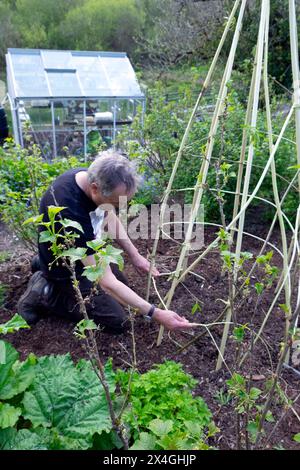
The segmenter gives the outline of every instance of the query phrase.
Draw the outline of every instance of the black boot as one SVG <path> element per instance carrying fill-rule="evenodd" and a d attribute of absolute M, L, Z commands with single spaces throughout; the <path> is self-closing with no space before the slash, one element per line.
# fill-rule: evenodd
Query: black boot
<path fill-rule="evenodd" d="M 49 290 L 49 283 L 44 277 L 41 271 L 36 271 L 30 279 L 26 290 L 19 300 L 17 305 L 17 309 L 18 313 L 22 316 L 29 325 L 33 325 L 38 322 L 41 318 L 43 311 L 46 307 L 45 302 L 46 297 Z"/>
<path fill-rule="evenodd" d="M 32 273 L 34 273 L 41 270 L 41 266 L 39 256 L 38 254 L 34 256 L 31 261 L 31 269 Z"/>

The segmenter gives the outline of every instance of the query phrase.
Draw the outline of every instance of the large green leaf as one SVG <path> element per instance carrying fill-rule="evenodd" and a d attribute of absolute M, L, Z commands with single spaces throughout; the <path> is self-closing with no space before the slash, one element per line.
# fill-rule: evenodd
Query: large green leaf
<path fill-rule="evenodd" d="M 16 314 L 10 319 L 10 320 L 3 324 L 0 324 L 0 334 L 3 334 L 12 333 L 22 328 L 30 328 L 28 324 L 26 322 L 20 315 Z"/>
<path fill-rule="evenodd" d="M 55 428 L 61 439 L 82 439 L 86 441 L 85 447 L 89 447 L 91 436 L 96 432 L 100 433 L 104 431 L 109 432 L 111 428 L 111 422 L 107 404 L 103 389 L 96 374 L 88 362 L 82 361 L 75 367 L 69 354 L 64 356 L 52 356 L 40 358 L 36 367 L 36 377 L 29 390 L 24 395 L 23 403 L 25 411 L 24 417 L 30 420 L 34 427 L 41 426 L 45 428 Z M 106 367 L 107 379 L 112 392 L 114 389 L 114 379 L 111 364 Z M 81 448 L 85 444 L 81 443 Z"/>
<path fill-rule="evenodd" d="M 26 390 L 33 380 L 34 376 L 34 367 L 36 360 L 33 354 L 29 355 L 26 361 L 22 362 L 18 361 L 19 354 L 12 346 L 10 343 L 4 342 L 5 352 L 5 363 L 0 365 L 0 399 L 4 400 L 9 399 Z"/>
<path fill-rule="evenodd" d="M 25 429 L 18 431 L 14 428 L 9 428 L 0 430 L 0 450 L 47 450 L 46 446 L 39 436 L 35 433 Z"/>
<path fill-rule="evenodd" d="M 21 409 L 10 405 L 6 403 L 1 403 L 0 401 L 0 428 L 4 429 L 5 428 L 13 427 L 16 423 L 18 419 L 21 414 Z"/>
<path fill-rule="evenodd" d="M 149 424 L 149 429 L 157 436 L 161 437 L 171 432 L 173 427 L 173 423 L 172 420 L 168 420 L 164 421 L 160 419 L 153 419 Z"/>
<path fill-rule="evenodd" d="M 153 435 L 149 433 L 142 432 L 139 437 L 139 438 L 133 445 L 130 449 L 131 450 L 155 450 L 156 442 L 157 438 Z"/>

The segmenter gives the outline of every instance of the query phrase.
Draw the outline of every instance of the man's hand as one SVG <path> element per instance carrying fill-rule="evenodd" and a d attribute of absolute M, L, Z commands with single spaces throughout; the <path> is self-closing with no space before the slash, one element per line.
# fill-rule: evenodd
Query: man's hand
<path fill-rule="evenodd" d="M 185 318 L 180 316 L 176 313 L 174 311 L 168 310 L 164 310 L 157 308 L 154 312 L 152 318 L 159 323 L 169 330 L 174 330 L 187 329 L 191 328 L 195 326 L 195 324 L 191 323 L 186 319 Z"/>
<path fill-rule="evenodd" d="M 144 257 L 138 253 L 137 253 L 132 256 L 131 257 L 131 261 L 133 265 L 140 274 L 144 274 L 149 272 L 150 271 L 151 263 Z M 159 271 L 154 267 L 153 266 L 151 273 L 154 277 L 159 275 Z"/>

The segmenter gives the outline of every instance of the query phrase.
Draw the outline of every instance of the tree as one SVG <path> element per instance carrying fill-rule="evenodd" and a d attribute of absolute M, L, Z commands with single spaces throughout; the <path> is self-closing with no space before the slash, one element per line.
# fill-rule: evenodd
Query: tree
<path fill-rule="evenodd" d="M 213 0 L 209 2 L 190 0 L 166 0 L 162 2 L 159 0 L 153 0 L 150 4 L 145 0 L 143 2 L 147 15 L 147 19 L 143 33 L 139 36 L 137 41 L 141 52 L 147 60 L 151 63 L 162 67 L 176 65 L 191 57 L 204 57 L 211 56 L 212 52 L 210 46 L 210 42 L 214 37 L 214 32 L 222 22 L 224 12 L 223 1 L 219 0 Z M 150 29 L 148 22 L 148 17 L 150 22 Z"/>
<path fill-rule="evenodd" d="M 63 48 L 68 48 L 98 50 L 117 50 L 124 51 L 131 53 L 135 47 L 134 36 L 139 32 L 144 20 L 143 10 L 139 10 L 136 0 L 111 0 L 108 2 L 105 0 L 87 0 L 79 6 L 69 11 L 64 20 L 60 25 L 57 32 L 59 37 L 59 45 Z"/>

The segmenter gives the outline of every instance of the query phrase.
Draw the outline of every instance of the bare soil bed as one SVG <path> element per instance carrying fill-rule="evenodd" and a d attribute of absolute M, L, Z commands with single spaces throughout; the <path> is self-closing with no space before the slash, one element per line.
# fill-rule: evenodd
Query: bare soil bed
<path fill-rule="evenodd" d="M 226 391 L 226 381 L 230 375 L 224 366 L 219 372 L 215 371 L 217 351 L 210 337 L 206 334 L 180 353 L 178 344 L 184 345 L 192 338 L 186 333 L 178 332 L 165 335 L 161 347 L 156 347 L 158 328 L 157 324 L 148 324 L 141 318 L 136 319 L 135 328 L 138 368 L 140 372 L 145 372 L 155 364 L 171 359 L 182 363 L 185 370 L 194 376 L 199 382 L 195 392 L 204 398 L 213 413 L 216 425 L 220 428 L 220 432 L 211 443 L 220 449 L 232 449 L 236 447 L 234 411 L 232 403 L 221 405 L 215 394 L 223 387 Z M 172 305 L 173 310 L 193 321 L 204 323 L 213 322 L 223 310 L 225 304 L 219 299 L 227 300 L 227 285 L 221 271 L 220 256 L 216 250 L 207 256 L 195 270 L 203 279 L 187 276 L 184 286 L 180 285 L 176 291 Z M 11 342 L 24 358 L 31 352 L 38 355 L 70 353 L 75 361 L 86 356 L 83 344 L 73 335 L 74 325 L 61 319 L 48 317 L 41 320 L 29 330 L 20 331 L 5 338 Z M 0 251 L 6 250 L 10 252 L 10 258 L 0 264 L 0 282 L 7 286 L 5 302 L 0 309 L 0 323 L 7 321 L 16 311 L 16 302 L 25 289 L 30 273 L 30 263 L 31 255 L 1 224 Z M 253 360 L 253 372 L 257 380 L 253 386 L 263 387 L 264 379 L 272 376 L 271 356 L 274 371 L 277 363 L 280 343 L 283 337 L 285 320 L 283 311 L 278 307 L 273 313 L 264 330 L 264 340 L 268 345 L 270 356 L 262 343 L 255 348 Z M 271 409 L 278 425 L 269 422 L 266 427 L 267 434 L 272 433 L 266 447 L 271 449 L 278 446 L 288 449 L 299 449 L 299 445 L 292 439 L 295 434 L 300 432 L 300 423 L 291 408 L 284 413 L 284 407 L 276 401 Z M 115 336 L 98 332 L 99 349 L 104 358 L 112 357 L 115 367 L 127 368 L 132 348 L 130 334 Z M 168 240 L 160 240 L 156 265 L 161 272 L 171 272 L 176 266 L 179 247 Z M 300 393 L 300 378 L 292 372 L 284 370 L 281 380 L 281 386 L 287 396 L 292 400 Z M 131 286 L 139 295 L 144 296 L 146 291 L 146 277 L 139 276 L 126 259 L 125 271 Z M 274 290 L 270 289 L 264 296 L 259 306 L 255 321 L 255 327 L 257 331 L 274 296 Z M 239 313 L 238 321 L 243 325 L 248 322 L 256 300 L 250 296 Z M 261 247 L 261 242 L 245 236 L 243 250 L 258 254 Z M 250 223 L 252 232 L 264 236 L 269 228 L 254 218 Z M 229 368 L 233 362 L 236 344 L 230 339 L 225 358 Z M 169 290 L 170 283 L 165 276 L 157 279 L 158 291 L 163 295 Z M 152 241 L 140 240 L 136 244 L 142 254 L 146 255 L 151 249 Z M 216 230 L 214 227 L 207 227 L 205 234 L 205 246 L 214 239 Z M 223 326 L 215 326 L 211 330 L 216 342 L 220 344 Z M 192 315 L 191 310 L 195 302 L 193 295 L 200 299 L 202 308 L 201 312 Z M 276 230 L 271 240 L 274 245 L 279 244 L 279 234 Z M 294 404 L 294 409 L 300 416 L 300 400 Z M 153 289 L 150 300 L 156 304 L 158 300 Z M 275 253 L 273 263 L 280 265 L 279 255 Z M 256 277 L 259 273 L 255 271 L 251 282 L 256 282 Z M 195 329 L 194 335 L 204 330 Z"/>

